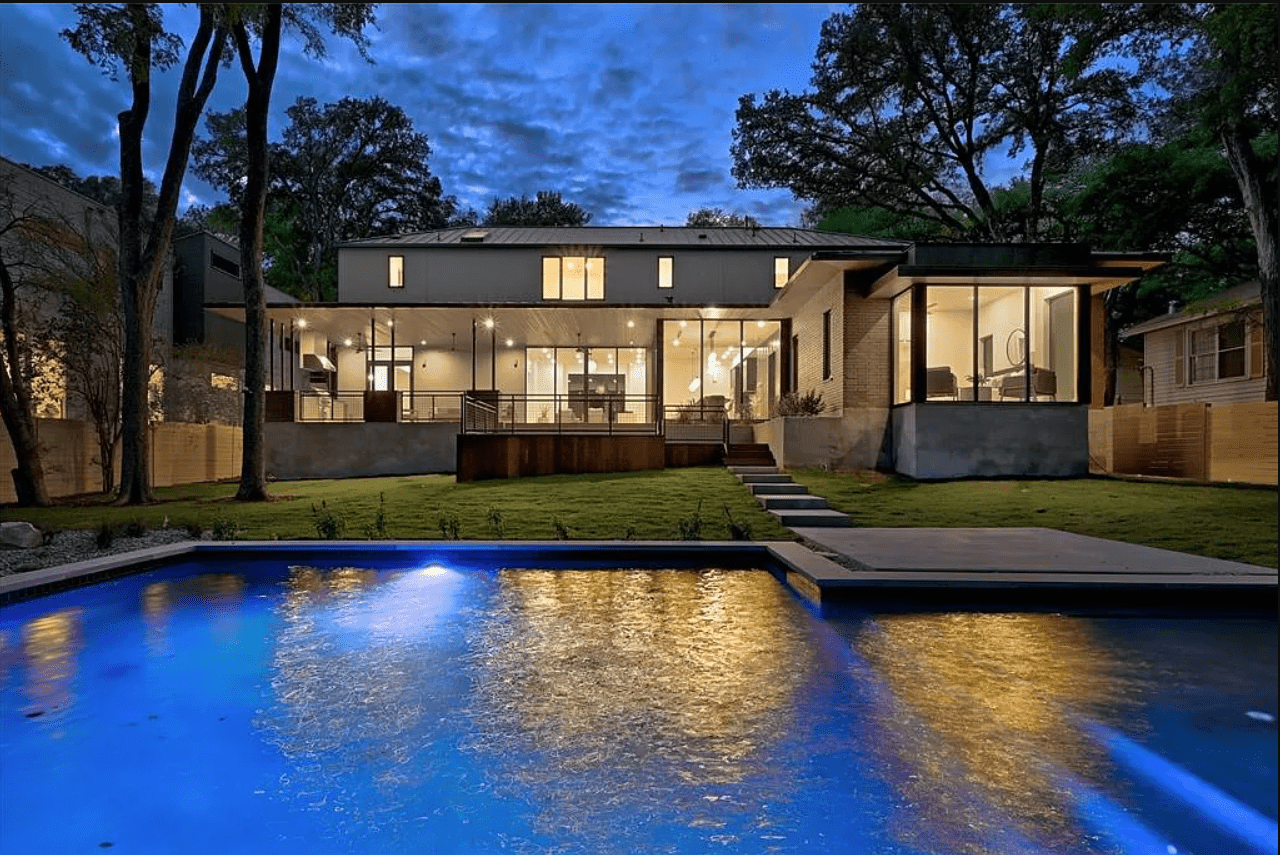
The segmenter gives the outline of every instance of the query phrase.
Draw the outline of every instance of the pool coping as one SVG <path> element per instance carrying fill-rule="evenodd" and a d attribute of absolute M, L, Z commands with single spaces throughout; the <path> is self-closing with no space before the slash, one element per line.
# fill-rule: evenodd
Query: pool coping
<path fill-rule="evenodd" d="M 1107 606 L 1179 604 L 1184 607 L 1235 607 L 1276 609 L 1276 571 L 1260 567 L 1241 574 L 1135 572 L 1121 568 L 1095 568 L 1073 572 L 1007 568 L 999 569 L 877 568 L 834 552 L 825 555 L 802 542 L 785 541 L 361 541 L 294 540 L 288 541 L 192 541 L 146 548 L 0 577 L 0 606 L 141 572 L 195 556 L 232 557 L 239 553 L 257 555 L 285 552 L 304 561 L 352 553 L 414 554 L 420 562 L 472 562 L 536 568 L 554 564 L 557 569 L 610 569 L 631 566 L 762 568 L 767 569 L 812 605 L 896 600 L 959 605 L 967 601 L 1009 602 Z"/>

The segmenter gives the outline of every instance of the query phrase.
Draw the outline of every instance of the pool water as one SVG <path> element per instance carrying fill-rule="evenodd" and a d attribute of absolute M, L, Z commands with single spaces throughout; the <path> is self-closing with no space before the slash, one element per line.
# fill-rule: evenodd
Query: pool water
<path fill-rule="evenodd" d="M 1034 613 L 815 613 L 765 570 L 531 570 L 316 568 L 226 561 L 185 564 L 0 608 L 0 851 L 172 853 L 602 853 L 1195 853 L 1276 851 L 1276 621 L 1272 618 L 1109 617 Z"/>

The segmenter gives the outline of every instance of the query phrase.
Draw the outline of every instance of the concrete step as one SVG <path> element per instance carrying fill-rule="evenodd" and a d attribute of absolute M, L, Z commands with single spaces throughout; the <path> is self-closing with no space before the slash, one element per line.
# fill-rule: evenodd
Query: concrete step
<path fill-rule="evenodd" d="M 757 465 L 776 466 L 776 462 L 772 456 L 762 455 L 743 455 L 729 454 L 724 457 L 725 465 L 731 466 L 738 465 Z"/>
<path fill-rule="evenodd" d="M 808 494 L 808 489 L 804 485 L 792 483 L 754 483 L 745 485 L 754 496 L 769 495 L 803 495 Z"/>
<path fill-rule="evenodd" d="M 767 465 L 729 465 L 729 469 L 737 476 L 748 475 L 775 474 L 780 474 L 777 466 Z"/>
<path fill-rule="evenodd" d="M 806 510 L 825 509 L 829 507 L 825 498 L 819 496 L 805 495 L 786 495 L 780 496 L 762 495 L 757 497 L 760 502 L 766 510 Z"/>
<path fill-rule="evenodd" d="M 785 483 L 792 483 L 791 475 L 783 473 L 773 473 L 771 474 L 742 474 L 738 475 L 739 480 L 744 484 Z"/>
<path fill-rule="evenodd" d="M 848 515 L 837 511 L 820 509 L 802 510 L 769 510 L 770 514 L 777 518 L 781 524 L 787 527 L 848 527 L 850 523 Z"/>

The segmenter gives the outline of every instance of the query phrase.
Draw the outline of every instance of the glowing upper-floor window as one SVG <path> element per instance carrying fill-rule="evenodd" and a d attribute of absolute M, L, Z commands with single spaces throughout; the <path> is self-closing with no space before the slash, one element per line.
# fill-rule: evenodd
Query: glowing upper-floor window
<path fill-rule="evenodd" d="M 658 257 L 658 288 L 673 288 L 673 273 L 674 261 L 673 257 Z"/>
<path fill-rule="evenodd" d="M 789 278 L 790 274 L 789 270 L 790 266 L 790 261 L 788 257 L 775 257 L 774 262 L 774 288 L 783 288 L 786 284 Z"/>
<path fill-rule="evenodd" d="M 605 296 L 605 259 L 598 257 L 565 256 L 567 257 L 543 257 L 543 299 L 572 301 L 591 300 L 603 300 Z"/>
<path fill-rule="evenodd" d="M 394 255 L 389 257 L 388 274 L 388 286 L 392 288 L 400 288 L 404 287 L 404 256 Z"/>

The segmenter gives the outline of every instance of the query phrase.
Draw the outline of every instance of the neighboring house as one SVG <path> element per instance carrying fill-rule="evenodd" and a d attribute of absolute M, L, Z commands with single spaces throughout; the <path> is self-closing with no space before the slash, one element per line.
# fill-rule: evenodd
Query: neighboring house
<path fill-rule="evenodd" d="M 1087 407 L 1094 401 L 1101 294 L 1167 262 L 1167 255 L 1094 253 L 1080 245 L 923 245 L 790 228 L 676 228 L 656 227 L 464 228 L 364 241 L 340 246 L 337 303 L 269 305 L 272 362 L 267 441 L 270 472 L 281 478 L 443 471 L 475 476 L 605 468 L 646 468 L 701 458 L 686 448 L 698 442 L 767 441 L 781 464 L 891 469 L 918 478 L 1020 475 L 1074 476 L 1088 473 Z M 827 411 L 816 419 L 781 418 L 778 404 L 788 392 L 820 392 Z M 206 309 L 239 320 L 244 310 L 230 301 Z"/>
<path fill-rule="evenodd" d="M 1265 393 L 1264 327 L 1259 282 L 1239 285 L 1170 313 L 1133 326 L 1120 333 L 1124 340 L 1141 342 L 1143 349 L 1143 396 L 1131 403 L 1142 402 L 1152 406 L 1185 403 L 1239 403 L 1263 401 Z"/>
<path fill-rule="evenodd" d="M 173 242 L 172 352 L 165 392 L 165 418 L 175 421 L 239 425 L 242 420 L 242 384 L 245 336 L 243 321 L 205 311 L 206 303 L 243 303 L 239 246 L 204 230 L 177 238 Z M 272 304 L 286 306 L 297 302 L 292 296 L 266 285 L 267 298 Z"/>
<path fill-rule="evenodd" d="M 29 347 L 36 364 L 32 385 L 38 418 L 86 420 L 84 401 L 75 392 L 76 377 L 68 372 L 60 354 L 65 343 L 48 337 L 66 304 L 56 287 L 57 280 L 76 277 L 114 290 L 118 225 L 115 211 L 19 164 L 0 157 L 0 215 L 8 225 L 16 218 L 44 224 L 38 229 L 10 229 L 4 237 L 5 258 L 19 278 L 19 328 L 48 340 Z M 152 318 L 152 421 L 239 424 L 244 340 L 243 322 L 206 314 L 202 305 L 208 300 L 242 300 L 236 247 L 212 235 L 202 232 L 174 240 L 171 264 L 166 267 Z M 103 340 L 99 358 L 121 358 L 121 345 Z M 270 288 L 267 295 L 276 305 L 286 305 L 292 297 Z M 90 255 L 98 269 L 88 270 Z"/>

